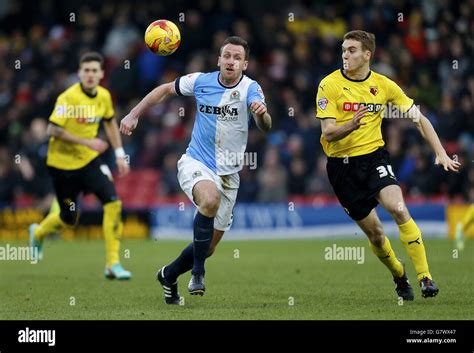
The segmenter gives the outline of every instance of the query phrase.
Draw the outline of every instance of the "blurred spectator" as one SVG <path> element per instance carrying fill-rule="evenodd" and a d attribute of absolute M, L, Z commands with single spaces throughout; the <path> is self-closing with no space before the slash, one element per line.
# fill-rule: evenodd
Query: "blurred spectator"
<path fill-rule="evenodd" d="M 122 12 L 115 15 L 115 19 L 113 27 L 110 29 L 105 42 L 103 50 L 104 54 L 110 59 L 117 61 L 124 59 L 130 47 L 137 43 L 142 38 L 135 27 L 129 23 L 128 15 L 126 12 Z"/>
<path fill-rule="evenodd" d="M 54 192 L 51 180 L 47 169 L 46 162 L 48 144 L 47 123 L 44 119 L 36 118 L 31 122 L 30 130 L 25 132 L 23 138 L 25 141 L 24 146 L 20 154 L 20 159 L 18 167 L 24 181 L 24 191 L 36 198 L 37 202 L 35 206 L 44 211 L 49 208 L 54 198 Z"/>
<path fill-rule="evenodd" d="M 164 196 L 175 196 L 180 193 L 181 189 L 178 181 L 176 177 L 176 166 L 180 156 L 176 153 L 170 152 L 172 153 L 167 154 L 164 160 L 163 167 L 161 171 L 161 182 L 160 186 L 161 186 L 160 194 Z"/>
<path fill-rule="evenodd" d="M 286 186 L 287 180 L 287 172 L 284 167 L 280 164 L 279 155 L 277 147 L 271 146 L 266 150 L 264 165 L 258 169 L 257 176 L 259 184 L 258 195 L 257 201 L 267 203 L 285 202 L 287 197 L 287 190 Z"/>
<path fill-rule="evenodd" d="M 473 2 L 422 1 L 418 4 L 391 0 L 385 2 L 362 0 L 347 3 L 273 0 L 271 6 L 252 0 L 201 0 L 184 9 L 180 1 L 140 2 L 106 0 L 67 3 L 56 0 L 39 0 L 31 9 L 29 1 L 9 1 L 0 12 L 0 157 L 0 202 L 14 202 L 16 190 L 24 190 L 40 200 L 45 196 L 39 190 L 42 184 L 47 195 L 48 181 L 41 166 L 46 142 L 38 131 L 42 131 L 58 94 L 77 80 L 77 59 L 85 50 L 102 50 L 106 58 L 104 83 L 113 93 L 117 119 L 121 119 L 138 100 L 160 83 L 171 81 L 180 75 L 192 72 L 217 70 L 217 57 L 222 41 L 230 34 L 240 35 L 249 41 L 251 53 L 247 75 L 261 83 L 273 121 L 273 129 L 267 136 L 258 131 L 252 121 L 247 150 L 258 155 L 258 169 L 243 169 L 239 200 L 271 202 L 285 201 L 288 195 L 333 194 L 327 180 L 324 155 L 319 144 L 320 126 L 314 116 L 316 91 L 320 80 L 341 65 L 340 41 L 347 30 L 362 29 L 375 32 L 377 48 L 372 68 L 396 81 L 411 96 L 434 125 L 448 151 L 464 157 L 463 171 L 454 177 L 433 165 L 434 156 L 420 136 L 414 124 L 406 119 L 384 119 L 383 127 L 386 147 L 391 153 L 393 168 L 400 182 L 414 195 L 446 194 L 452 197 L 473 198 L 474 123 L 473 114 L 474 88 L 474 70 L 472 59 Z M 136 132 L 130 137 L 124 137 L 124 146 L 134 168 L 154 168 L 162 175 L 159 196 L 170 197 L 178 193 L 175 160 L 183 153 L 190 138 L 196 106 L 193 100 L 177 97 L 151 109 L 144 115 Z M 181 30 L 182 42 L 178 51 L 170 57 L 157 57 L 143 47 L 143 34 L 148 24 L 158 18 L 167 18 L 175 22 Z M 11 155 L 19 154 L 30 162 L 18 166 L 13 163 Z M 76 15 L 76 21 L 64 21 L 72 12 Z M 25 15 L 26 3 L 31 10 Z M 23 177 L 17 178 L 17 167 Z"/>
<path fill-rule="evenodd" d="M 256 201 L 258 192 L 259 191 L 259 187 L 258 183 L 256 179 L 256 174 L 251 171 L 248 166 L 244 166 L 244 167 L 240 173 L 240 185 L 237 197 L 237 202 L 252 202 Z"/>
<path fill-rule="evenodd" d="M 13 160 L 11 155 L 6 147 L 0 147 L 0 204 L 5 206 L 13 203 L 15 198 L 15 194 L 16 190 L 19 185 L 18 175 L 14 172 L 13 167 Z"/>
<path fill-rule="evenodd" d="M 326 166 L 327 158 L 324 156 L 320 156 L 317 161 L 313 173 L 309 177 L 307 181 L 306 190 L 306 194 L 314 195 L 317 194 L 329 194 L 333 195 L 333 190 L 330 184 L 329 180 L 326 176 Z"/>

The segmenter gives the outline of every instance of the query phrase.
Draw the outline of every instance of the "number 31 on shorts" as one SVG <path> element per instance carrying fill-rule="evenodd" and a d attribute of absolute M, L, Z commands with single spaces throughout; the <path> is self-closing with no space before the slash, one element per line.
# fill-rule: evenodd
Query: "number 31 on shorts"
<path fill-rule="evenodd" d="M 386 167 L 384 166 L 380 166 L 376 168 L 379 173 L 379 177 L 381 178 L 386 177 L 389 173 L 392 178 L 395 178 L 395 176 L 393 172 L 392 167 L 391 165 L 387 165 Z"/>

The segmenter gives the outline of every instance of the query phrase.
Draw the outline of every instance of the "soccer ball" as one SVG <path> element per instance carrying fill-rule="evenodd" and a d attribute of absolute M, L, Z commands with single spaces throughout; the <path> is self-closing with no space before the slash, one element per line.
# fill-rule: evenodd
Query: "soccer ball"
<path fill-rule="evenodd" d="M 176 51 L 180 45 L 180 41 L 181 37 L 180 32 L 178 28 L 173 22 L 166 20 L 160 19 L 162 20 L 157 20 L 151 23 L 146 30 L 144 38 L 146 45 L 150 51 L 157 55 L 164 56 L 170 55 Z"/>

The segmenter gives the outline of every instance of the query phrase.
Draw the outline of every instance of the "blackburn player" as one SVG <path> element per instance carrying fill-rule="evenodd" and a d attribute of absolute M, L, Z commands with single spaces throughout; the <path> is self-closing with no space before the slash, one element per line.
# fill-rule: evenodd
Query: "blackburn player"
<path fill-rule="evenodd" d="M 179 304 L 177 277 L 192 269 L 188 290 L 192 294 L 204 295 L 205 287 L 204 281 L 205 269 L 204 265 L 206 257 L 211 256 L 225 231 L 230 229 L 232 222 L 232 214 L 239 186 L 239 172 L 242 168 L 243 155 L 246 149 L 249 119 L 252 114 L 257 126 L 263 131 L 268 131 L 271 127 L 271 116 L 268 114 L 263 93 L 258 83 L 242 74 L 248 65 L 249 49 L 247 42 L 238 36 L 228 37 L 223 43 L 218 60 L 219 71 L 208 73 L 194 73 L 177 78 L 174 82 L 161 85 L 148 94 L 121 122 L 121 132 L 130 135 L 137 125 L 139 116 L 148 108 L 170 96 L 195 96 L 197 111 L 190 144 L 185 153 L 178 162 L 178 178 L 182 189 L 198 209 L 194 221 L 194 235 L 193 242 L 187 246 L 176 260 L 158 271 L 157 278 L 163 286 L 166 304 Z M 226 156 L 239 156 L 237 164 L 234 157 L 232 160 Z"/>
<path fill-rule="evenodd" d="M 396 83 L 384 76 L 370 70 L 370 63 L 375 51 L 375 35 L 357 29 L 346 34 L 342 46 L 343 67 L 326 76 L 320 83 L 317 94 L 317 118 L 321 119 L 322 132 L 321 143 L 328 157 L 327 173 L 336 195 L 347 213 L 367 235 L 372 251 L 390 271 L 394 278 L 397 294 L 405 300 L 414 300 L 414 295 L 403 265 L 396 257 L 376 212 L 375 208 L 379 202 L 391 215 L 398 226 L 401 240 L 415 268 L 423 297 L 434 297 L 439 291 L 429 271 L 424 245 L 421 232 L 412 218 L 404 202 L 403 195 L 390 164 L 388 152 L 383 148 L 384 143 L 381 130 L 382 116 L 385 106 L 389 103 L 397 107 L 402 114 L 413 121 L 423 137 L 431 146 L 436 156 L 435 164 L 443 166 L 446 171 L 458 171 L 460 164 L 448 156 L 430 122 L 404 93 Z"/>
<path fill-rule="evenodd" d="M 103 206 L 103 229 L 106 247 L 106 255 L 105 278 L 126 280 L 131 278 L 131 273 L 123 268 L 119 260 L 120 239 L 122 234 L 121 203 L 117 195 L 110 170 L 107 165 L 102 163 L 99 156 L 108 148 L 108 143 L 96 137 L 100 123 L 103 119 L 106 134 L 115 150 L 116 162 L 120 177 L 130 172 L 125 156 L 117 123 L 114 117 L 114 110 L 110 92 L 99 84 L 104 75 L 103 67 L 104 61 L 100 53 L 88 52 L 80 58 L 78 75 L 80 82 L 73 85 L 58 96 L 54 110 L 49 119 L 48 131 L 50 136 L 46 163 L 52 178 L 59 206 L 55 203 L 46 218 L 39 224 L 32 224 L 29 229 L 31 246 L 37 248 L 40 260 L 43 255 L 43 240 L 49 234 L 55 233 L 67 226 L 74 226 L 78 219 L 77 199 L 80 193 L 94 193 L 100 200 Z"/>

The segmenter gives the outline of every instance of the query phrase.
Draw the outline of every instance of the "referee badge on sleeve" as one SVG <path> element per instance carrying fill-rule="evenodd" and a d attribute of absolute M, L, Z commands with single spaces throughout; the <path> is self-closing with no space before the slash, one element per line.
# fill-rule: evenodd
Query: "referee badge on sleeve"
<path fill-rule="evenodd" d="M 318 105 L 320 109 L 325 110 L 327 106 L 328 102 L 327 98 L 324 97 L 318 100 Z"/>

